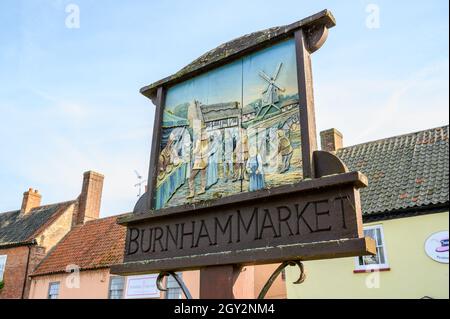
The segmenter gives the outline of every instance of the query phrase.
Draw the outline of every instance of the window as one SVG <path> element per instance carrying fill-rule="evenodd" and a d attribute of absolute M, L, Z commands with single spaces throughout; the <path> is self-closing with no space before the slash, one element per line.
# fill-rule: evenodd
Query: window
<path fill-rule="evenodd" d="M 364 227 L 364 236 L 373 238 L 376 243 L 377 254 L 374 256 L 362 256 L 356 257 L 356 265 L 355 270 L 358 271 L 388 269 L 389 267 L 387 259 L 387 254 L 385 245 L 384 241 L 384 237 L 382 225 L 376 225 Z"/>
<path fill-rule="evenodd" d="M 4 272 L 5 271 L 7 255 L 0 255 L 0 281 L 2 281 L 3 280 Z"/>
<path fill-rule="evenodd" d="M 124 277 L 118 276 L 114 276 L 110 278 L 109 297 L 109 299 L 122 299 L 123 297 L 124 283 Z"/>
<path fill-rule="evenodd" d="M 60 282 L 54 282 L 49 284 L 48 299 L 58 299 L 59 294 Z"/>
<path fill-rule="evenodd" d="M 177 282 L 172 276 L 168 276 L 167 279 L 166 284 L 166 288 L 168 289 L 165 296 L 166 299 L 181 299 L 182 297 L 182 291 Z M 182 278 L 182 274 L 181 273 L 177 273 L 177 274 L 180 279 Z"/>

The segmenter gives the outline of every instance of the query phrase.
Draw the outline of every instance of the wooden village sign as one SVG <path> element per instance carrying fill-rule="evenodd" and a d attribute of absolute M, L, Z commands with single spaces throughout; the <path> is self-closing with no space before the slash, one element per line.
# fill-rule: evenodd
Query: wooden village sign
<path fill-rule="evenodd" d="M 147 192 L 139 199 L 132 215 L 123 218 L 118 222 L 127 226 L 125 255 L 123 264 L 113 266 L 112 272 L 118 274 L 160 273 L 160 278 L 175 271 L 201 269 L 200 298 L 232 298 L 233 271 L 239 266 L 274 263 L 283 263 L 270 279 L 261 296 L 265 293 L 276 275 L 288 264 L 302 266 L 300 261 L 375 254 L 376 250 L 372 239 L 363 237 L 359 188 L 367 186 L 367 178 L 359 172 L 349 172 L 345 166 L 335 155 L 317 149 L 311 65 L 310 55 L 322 46 L 335 22 L 331 13 L 326 10 L 289 25 L 250 34 L 224 44 L 202 56 L 177 73 L 141 89 L 141 93 L 151 99 L 156 107 Z M 184 289 L 182 282 L 175 276 Z"/>

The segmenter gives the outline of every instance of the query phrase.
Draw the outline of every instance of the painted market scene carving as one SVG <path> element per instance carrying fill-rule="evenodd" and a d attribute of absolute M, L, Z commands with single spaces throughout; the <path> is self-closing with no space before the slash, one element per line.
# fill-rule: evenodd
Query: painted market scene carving
<path fill-rule="evenodd" d="M 164 110 L 162 129 L 162 139 L 156 190 L 156 208 L 176 206 L 188 202 L 204 201 L 238 193 L 258 190 L 295 182 L 302 181 L 301 144 L 296 71 L 295 49 L 294 40 L 287 40 L 215 70 L 177 85 L 168 90 Z"/>

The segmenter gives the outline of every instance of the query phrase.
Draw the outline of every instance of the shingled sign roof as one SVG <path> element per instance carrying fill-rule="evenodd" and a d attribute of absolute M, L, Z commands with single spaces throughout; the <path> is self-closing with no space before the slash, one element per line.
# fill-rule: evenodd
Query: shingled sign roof
<path fill-rule="evenodd" d="M 172 85 L 198 73 L 204 72 L 212 68 L 216 67 L 218 63 L 229 62 L 241 54 L 245 54 L 252 50 L 262 47 L 273 41 L 281 40 L 293 35 L 296 30 L 322 24 L 330 28 L 335 26 L 335 19 L 329 10 L 324 10 L 313 15 L 288 25 L 279 26 L 248 34 L 225 43 L 211 50 L 199 57 L 176 73 L 142 88 L 140 92 L 149 98 L 154 95 L 157 88 L 161 86 L 167 86 Z"/>
<path fill-rule="evenodd" d="M 66 272 L 67 265 L 75 264 L 82 270 L 88 270 L 105 268 L 123 261 L 123 257 L 125 246 L 126 227 L 117 224 L 117 218 L 122 216 L 114 216 L 86 222 L 85 224 L 74 227 L 44 259 L 33 273 L 32 276 L 56 273 Z"/>
<path fill-rule="evenodd" d="M 358 170 L 365 174 L 369 181 L 369 186 L 360 190 L 363 215 L 370 215 L 432 205 L 446 204 L 448 207 L 449 197 L 449 125 L 446 126 L 384 139 L 339 149 L 336 154 L 348 167 L 350 171 Z"/>
<path fill-rule="evenodd" d="M 0 246 L 24 243 L 32 241 L 42 228 L 42 227 L 51 222 L 67 209 L 71 205 L 76 201 L 69 201 L 60 203 L 33 208 L 30 212 L 24 215 L 20 214 L 21 210 L 0 213 Z"/>

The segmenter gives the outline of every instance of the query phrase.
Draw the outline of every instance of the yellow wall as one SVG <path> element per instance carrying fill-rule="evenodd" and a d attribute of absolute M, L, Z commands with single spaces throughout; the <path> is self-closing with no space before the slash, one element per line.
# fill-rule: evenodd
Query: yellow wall
<path fill-rule="evenodd" d="M 436 262 L 427 256 L 424 249 L 425 242 L 430 235 L 436 232 L 449 229 L 449 212 L 389 220 L 365 224 L 365 226 L 372 225 L 383 225 L 385 244 L 390 270 L 373 273 L 354 273 L 355 265 L 355 258 L 345 258 L 304 262 L 307 277 L 304 283 L 297 285 L 292 284 L 298 277 L 298 270 L 292 267 L 287 270 L 287 284 L 288 298 L 420 298 L 427 296 L 434 298 L 449 298 L 449 265 Z M 371 286 L 376 286 L 379 282 L 379 288 L 367 288 L 366 281 Z"/>

